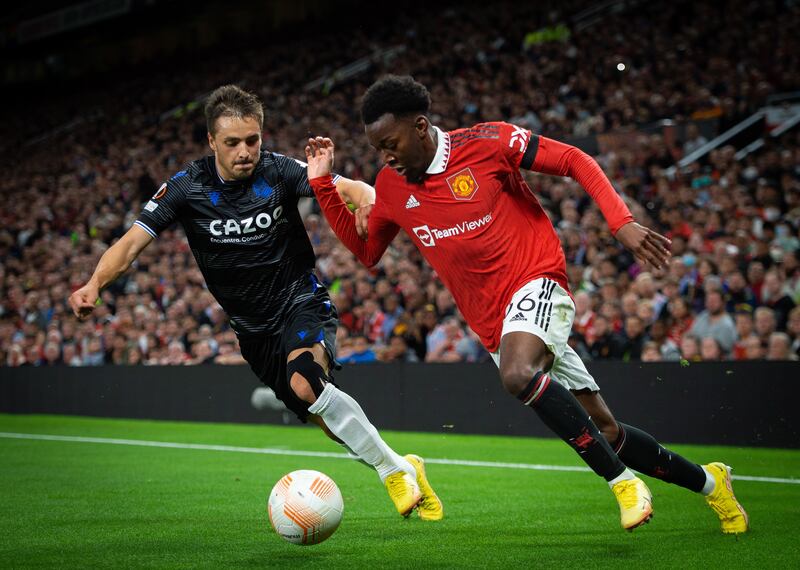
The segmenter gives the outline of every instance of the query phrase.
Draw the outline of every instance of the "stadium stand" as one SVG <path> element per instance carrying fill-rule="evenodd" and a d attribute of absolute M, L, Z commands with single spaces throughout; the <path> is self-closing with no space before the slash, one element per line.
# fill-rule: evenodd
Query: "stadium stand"
<path fill-rule="evenodd" d="M 0 111 L 8 135 L 0 145 L 4 173 L 0 192 L 0 366 L 242 363 L 236 340 L 221 309 L 209 296 L 180 229 L 167 231 L 144 251 L 134 269 L 101 294 L 103 303 L 89 322 L 79 323 L 68 313 L 67 296 L 87 280 L 101 253 L 130 226 L 147 198 L 189 159 L 208 153 L 202 116 L 196 101 L 219 84 L 234 82 L 257 92 L 267 107 L 264 142 L 268 149 L 299 157 L 308 134 L 326 134 L 338 142 L 337 171 L 352 178 L 373 180 L 380 166 L 362 133 L 357 112 L 358 97 L 374 79 L 386 72 L 411 73 L 432 90 L 434 122 L 448 129 L 488 120 L 506 120 L 591 150 L 638 219 L 646 220 L 672 239 L 673 258 L 667 271 L 647 272 L 613 240 L 597 207 L 576 183 L 553 177 L 526 175 L 562 238 L 578 314 L 571 342 L 584 358 L 640 360 L 798 359 L 800 348 L 800 132 L 790 129 L 743 156 L 740 150 L 752 140 L 733 139 L 679 169 L 675 163 L 770 104 L 772 96 L 800 89 L 800 7 L 796 3 L 732 1 L 725 11 L 712 2 L 628 3 L 624 9 L 581 19 L 578 2 L 565 2 L 549 13 L 525 5 L 452 7 L 418 21 L 402 16 L 367 31 L 354 27 L 346 43 L 334 41 L 334 33 L 261 46 L 243 54 L 213 53 L 189 66 L 178 63 L 91 84 L 78 93 L 42 94 Z M 340 357 L 346 361 L 474 362 L 488 358 L 474 334 L 464 325 L 451 298 L 405 235 L 398 236 L 375 271 L 360 267 L 312 206 L 305 223 L 318 255 L 318 272 L 332 291 L 341 316 Z M 331 71 L 377 52 L 349 78 L 336 77 Z M 311 87 L 307 69 L 318 69 L 323 80 Z M 325 89 L 326 98 L 313 97 L 311 89 Z M 790 101 L 777 105 L 791 113 Z"/>

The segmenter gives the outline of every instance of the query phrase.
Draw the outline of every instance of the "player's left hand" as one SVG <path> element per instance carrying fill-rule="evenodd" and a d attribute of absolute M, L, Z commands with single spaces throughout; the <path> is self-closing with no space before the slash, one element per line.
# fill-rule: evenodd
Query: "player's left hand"
<path fill-rule="evenodd" d="M 615 237 L 639 260 L 657 269 L 664 267 L 670 256 L 669 247 L 671 243 L 669 239 L 646 227 L 634 222 L 629 222 L 618 230 Z"/>
<path fill-rule="evenodd" d="M 308 166 L 307 175 L 309 179 L 315 178 L 331 174 L 334 162 L 334 152 L 335 146 L 333 142 L 330 138 L 317 136 L 316 138 L 309 138 L 305 151 Z"/>
<path fill-rule="evenodd" d="M 357 233 L 365 242 L 368 238 L 368 219 L 374 204 L 367 204 L 360 207 L 355 210 L 356 226 Z"/>

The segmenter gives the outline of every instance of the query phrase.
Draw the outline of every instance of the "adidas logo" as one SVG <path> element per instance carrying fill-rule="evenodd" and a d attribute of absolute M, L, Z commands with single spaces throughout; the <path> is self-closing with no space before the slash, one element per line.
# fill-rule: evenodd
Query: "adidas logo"
<path fill-rule="evenodd" d="M 412 193 L 406 203 L 405 208 L 408 209 L 418 207 L 421 205 L 417 200 Z"/>
<path fill-rule="evenodd" d="M 527 320 L 521 311 L 511 318 L 509 322 L 522 321 L 527 321 Z"/>

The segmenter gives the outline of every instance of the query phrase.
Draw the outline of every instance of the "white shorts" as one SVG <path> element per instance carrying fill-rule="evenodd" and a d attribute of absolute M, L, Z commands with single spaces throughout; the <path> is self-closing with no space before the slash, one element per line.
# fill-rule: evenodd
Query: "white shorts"
<path fill-rule="evenodd" d="M 526 284 L 514 294 L 506 311 L 501 337 L 512 332 L 526 332 L 539 337 L 554 356 L 554 362 L 549 374 L 551 378 L 571 390 L 583 390 L 600 391 L 598 386 L 578 355 L 567 343 L 572 326 L 575 313 L 574 302 L 567 292 L 555 281 L 545 278 L 539 278 Z M 499 350 L 491 354 L 495 363 L 499 368 L 501 356 Z"/>

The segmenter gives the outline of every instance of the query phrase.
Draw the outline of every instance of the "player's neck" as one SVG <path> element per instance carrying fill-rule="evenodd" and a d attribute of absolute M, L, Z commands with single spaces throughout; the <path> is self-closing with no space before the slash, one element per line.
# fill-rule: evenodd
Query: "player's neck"
<path fill-rule="evenodd" d="M 219 182 L 224 185 L 231 185 L 240 184 L 245 182 L 250 178 L 244 179 L 238 179 L 229 174 L 230 178 L 226 178 L 226 175 L 224 169 L 222 169 L 216 157 L 214 157 L 213 163 L 216 176 Z"/>

